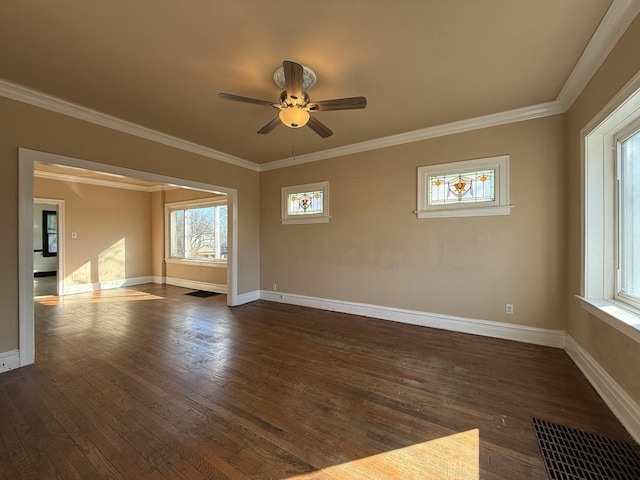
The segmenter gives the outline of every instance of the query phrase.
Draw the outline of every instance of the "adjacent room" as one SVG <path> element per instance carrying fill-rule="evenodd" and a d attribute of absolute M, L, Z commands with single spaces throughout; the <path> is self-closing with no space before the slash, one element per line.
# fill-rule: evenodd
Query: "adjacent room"
<path fill-rule="evenodd" d="M 110 478 L 401 479 L 640 478 L 640 104 L 640 0 L 434 1 L 250 1 L 116 2 L 31 0 L 0 5 L 0 178 L 3 287 L 0 291 L 0 478 Z"/>

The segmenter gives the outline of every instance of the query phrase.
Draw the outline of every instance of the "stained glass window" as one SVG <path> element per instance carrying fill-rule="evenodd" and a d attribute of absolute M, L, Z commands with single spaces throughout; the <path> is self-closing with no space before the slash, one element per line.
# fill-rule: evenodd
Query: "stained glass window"
<path fill-rule="evenodd" d="M 418 208 L 416 213 L 419 218 L 501 215 L 506 215 L 510 214 L 509 195 L 509 155 L 493 157 L 418 167 Z"/>
<path fill-rule="evenodd" d="M 495 170 L 485 170 L 481 171 L 469 172 L 447 175 L 429 176 L 429 203 L 433 205 L 454 204 L 462 202 L 491 202 L 495 200 L 494 182 L 495 174 Z"/>
<path fill-rule="evenodd" d="M 322 214 L 323 210 L 323 190 L 315 190 L 317 191 L 294 193 L 288 195 L 288 215 L 303 215 Z"/>
<path fill-rule="evenodd" d="M 328 194 L 329 182 L 318 182 L 316 183 L 284 187 L 282 189 L 282 216 L 281 220 L 283 224 L 304 223 L 325 223 L 329 221 L 328 206 Z"/>

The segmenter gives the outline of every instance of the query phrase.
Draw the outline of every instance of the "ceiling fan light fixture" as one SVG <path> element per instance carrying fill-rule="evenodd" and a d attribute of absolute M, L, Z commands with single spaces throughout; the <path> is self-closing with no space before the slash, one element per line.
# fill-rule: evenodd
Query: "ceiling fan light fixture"
<path fill-rule="evenodd" d="M 307 111 L 303 110 L 300 106 L 294 105 L 281 109 L 279 113 L 279 117 L 282 122 L 287 126 L 291 128 L 299 128 L 305 126 L 309 120 L 310 115 Z"/>

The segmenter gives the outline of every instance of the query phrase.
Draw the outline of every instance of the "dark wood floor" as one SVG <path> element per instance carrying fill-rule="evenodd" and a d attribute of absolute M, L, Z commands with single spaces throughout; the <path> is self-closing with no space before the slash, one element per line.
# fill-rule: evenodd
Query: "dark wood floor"
<path fill-rule="evenodd" d="M 0 478 L 53 478 L 194 479 L 253 478 L 257 479 L 366 478 L 502 479 L 547 478 L 529 417 L 533 416 L 631 442 L 627 434 L 563 350 L 554 349 L 260 301 L 229 309 L 224 295 L 207 298 L 186 297 L 184 288 L 147 285 L 92 294 L 40 300 L 36 305 L 36 364 L 0 375 Z"/>

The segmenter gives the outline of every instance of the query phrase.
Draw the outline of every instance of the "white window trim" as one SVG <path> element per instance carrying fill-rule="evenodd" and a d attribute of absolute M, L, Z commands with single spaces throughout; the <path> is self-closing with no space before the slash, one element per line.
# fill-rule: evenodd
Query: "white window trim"
<path fill-rule="evenodd" d="M 182 259 L 177 257 L 165 257 L 165 263 L 170 264 L 192 265 L 197 266 L 203 267 L 222 268 L 227 268 L 227 263 L 225 259 L 213 260 Z"/>
<path fill-rule="evenodd" d="M 580 295 L 577 296 L 583 308 L 636 341 L 640 342 L 640 310 L 631 303 L 624 302 L 616 297 L 617 222 L 616 217 L 616 135 L 620 134 L 640 117 L 640 74 L 638 74 L 581 130 L 581 150 L 582 268 L 582 282 Z"/>
<path fill-rule="evenodd" d="M 502 215 L 509 215 L 512 207 L 509 203 L 509 155 L 498 156 L 464 161 L 418 167 L 417 206 L 416 214 L 418 219 L 431 218 Z M 429 177 L 434 176 L 475 170 L 479 170 L 495 169 L 495 200 L 491 202 L 467 202 L 458 204 L 430 205 L 428 201 L 429 183 Z"/>
<path fill-rule="evenodd" d="M 227 198 L 218 199 L 212 198 L 189 201 L 185 201 L 165 203 L 165 226 L 164 230 L 165 240 L 165 255 L 164 261 L 168 264 L 176 264 L 209 267 L 227 267 L 227 259 L 216 259 L 208 260 L 188 259 L 177 257 L 172 257 L 170 251 L 171 239 L 170 224 L 171 226 L 170 216 L 172 210 L 181 209 L 187 207 L 199 207 L 227 205 Z"/>
<path fill-rule="evenodd" d="M 329 181 L 318 182 L 300 185 L 281 187 L 281 218 L 280 220 L 282 224 L 300 224 L 327 223 L 330 221 L 329 206 Z M 321 190 L 323 193 L 323 213 L 319 214 L 299 215 L 289 215 L 287 207 L 288 202 L 287 199 L 290 194 L 307 192 Z"/>

